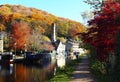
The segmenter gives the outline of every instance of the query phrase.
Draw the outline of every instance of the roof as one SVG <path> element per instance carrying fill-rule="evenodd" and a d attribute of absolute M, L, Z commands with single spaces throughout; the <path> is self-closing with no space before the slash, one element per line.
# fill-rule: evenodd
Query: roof
<path fill-rule="evenodd" d="M 57 40 L 57 41 L 53 43 L 53 44 L 55 48 L 56 51 L 61 41 L 59 40 Z"/>

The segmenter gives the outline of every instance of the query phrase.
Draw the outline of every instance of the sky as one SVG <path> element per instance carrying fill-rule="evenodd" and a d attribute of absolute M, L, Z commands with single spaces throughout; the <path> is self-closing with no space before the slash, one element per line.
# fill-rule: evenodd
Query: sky
<path fill-rule="evenodd" d="M 85 1 L 83 0 L 0 0 L 0 5 L 7 4 L 18 5 L 22 5 L 27 7 L 31 7 L 43 10 L 48 12 L 49 13 L 53 14 L 53 15 L 61 17 L 68 18 L 72 20 L 78 21 L 79 22 L 84 23 L 84 22 L 81 16 L 81 13 L 85 11 L 89 11 L 90 10 L 90 6 L 82 1 Z"/>

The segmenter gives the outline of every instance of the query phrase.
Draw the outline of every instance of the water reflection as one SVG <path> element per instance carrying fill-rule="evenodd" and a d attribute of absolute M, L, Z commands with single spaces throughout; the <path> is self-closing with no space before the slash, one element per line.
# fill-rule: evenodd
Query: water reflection
<path fill-rule="evenodd" d="M 50 79 L 52 75 L 53 77 L 54 73 L 54 69 L 56 66 L 56 64 L 54 63 L 52 63 L 48 62 L 50 63 L 36 64 L 10 64 L 12 65 L 6 64 L 0 65 L 0 82 L 44 82 L 46 80 Z"/>

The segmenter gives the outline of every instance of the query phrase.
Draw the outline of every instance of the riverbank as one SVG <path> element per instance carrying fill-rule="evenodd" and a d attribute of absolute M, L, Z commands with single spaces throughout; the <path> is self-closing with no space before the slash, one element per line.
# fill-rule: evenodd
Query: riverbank
<path fill-rule="evenodd" d="M 61 68 L 57 68 L 56 73 L 56 75 L 49 81 L 52 82 L 66 82 L 70 81 L 71 78 L 73 74 L 73 72 L 76 68 L 78 64 L 81 60 L 82 57 L 78 57 L 80 58 L 76 60 L 71 60 L 67 63 L 65 67 Z"/>

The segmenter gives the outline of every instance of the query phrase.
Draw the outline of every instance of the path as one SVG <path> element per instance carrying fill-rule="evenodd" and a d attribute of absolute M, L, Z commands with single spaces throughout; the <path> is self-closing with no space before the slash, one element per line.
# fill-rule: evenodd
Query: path
<path fill-rule="evenodd" d="M 78 65 L 78 67 L 77 67 L 75 72 L 74 70 L 73 76 L 70 81 L 71 82 L 97 82 L 93 77 L 90 71 L 90 69 L 88 65 L 89 64 L 88 57 L 86 56 L 84 56 L 81 61 Z"/>

